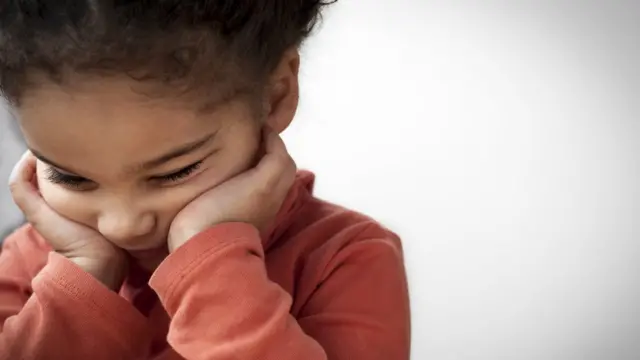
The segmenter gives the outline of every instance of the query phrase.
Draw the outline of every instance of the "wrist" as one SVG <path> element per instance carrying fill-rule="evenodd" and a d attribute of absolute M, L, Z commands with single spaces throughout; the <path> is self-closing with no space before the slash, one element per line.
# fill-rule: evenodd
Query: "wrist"
<path fill-rule="evenodd" d="M 80 257 L 70 258 L 70 260 L 84 271 L 93 276 L 97 280 L 111 290 L 117 292 L 121 287 L 126 276 L 128 267 L 124 256 L 113 256 L 100 259 L 93 259 Z"/>

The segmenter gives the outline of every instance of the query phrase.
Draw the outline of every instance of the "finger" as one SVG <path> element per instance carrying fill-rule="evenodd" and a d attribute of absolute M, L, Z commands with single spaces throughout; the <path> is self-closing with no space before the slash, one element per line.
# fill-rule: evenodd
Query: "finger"
<path fill-rule="evenodd" d="M 26 152 L 15 167 L 10 178 L 10 187 L 12 196 L 16 204 L 24 214 L 26 219 L 41 233 L 54 234 L 64 230 L 59 220 L 60 216 L 45 202 L 35 184 L 36 168 L 36 160 L 30 152 Z"/>
<path fill-rule="evenodd" d="M 287 150 L 284 142 L 281 138 L 278 133 L 270 129 L 265 129 L 265 155 L 255 169 L 257 175 L 260 179 L 259 181 L 273 197 L 281 197 L 287 194 L 295 178 L 297 168 L 294 161 Z"/>
<path fill-rule="evenodd" d="M 259 172 L 264 172 L 274 174 L 279 174 L 286 170 L 296 169 L 295 163 L 287 150 L 286 146 L 280 135 L 268 127 L 265 127 L 264 134 L 265 150 L 265 154 L 257 167 Z"/>
<path fill-rule="evenodd" d="M 10 178 L 10 187 L 12 196 L 15 202 L 23 213 L 26 219 L 48 242 L 55 251 L 69 251 L 78 247 L 77 242 L 86 241 L 86 236 L 80 238 L 74 235 L 79 234 L 77 225 L 65 218 L 48 205 L 42 196 L 36 184 L 36 165 L 37 161 L 31 153 L 27 152 L 21 159 L 15 167 Z"/>
<path fill-rule="evenodd" d="M 36 169 L 36 163 L 37 161 L 30 151 L 26 151 L 19 160 L 14 167 L 9 180 L 13 180 L 17 177 L 22 176 L 34 176 Z"/>
<path fill-rule="evenodd" d="M 14 168 L 10 176 L 9 187 L 14 201 L 26 216 L 34 211 L 34 202 L 37 203 L 40 196 L 38 191 L 34 184 L 34 180 L 36 173 L 36 160 L 30 152 L 26 152 L 18 162 Z"/>
<path fill-rule="evenodd" d="M 280 135 L 269 126 L 265 126 L 264 131 L 265 153 L 266 155 L 271 154 L 278 154 L 287 153 L 286 146 Z"/>

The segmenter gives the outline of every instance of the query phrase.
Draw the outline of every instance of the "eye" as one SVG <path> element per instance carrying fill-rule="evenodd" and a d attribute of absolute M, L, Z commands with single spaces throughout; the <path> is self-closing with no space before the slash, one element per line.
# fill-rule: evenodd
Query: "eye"
<path fill-rule="evenodd" d="M 55 184 L 62 185 L 66 187 L 78 190 L 84 185 L 88 185 L 91 181 L 82 177 L 67 174 L 63 173 L 52 167 L 48 167 L 46 171 L 47 175 L 47 180 Z"/>
<path fill-rule="evenodd" d="M 204 161 L 199 161 L 180 170 L 166 175 L 158 176 L 151 177 L 151 181 L 152 180 L 163 182 L 176 182 L 184 179 L 188 177 L 200 168 L 203 162 Z"/>

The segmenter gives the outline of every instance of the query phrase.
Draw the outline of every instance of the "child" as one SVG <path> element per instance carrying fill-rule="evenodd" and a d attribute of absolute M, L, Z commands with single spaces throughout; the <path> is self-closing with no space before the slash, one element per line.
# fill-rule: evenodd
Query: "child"
<path fill-rule="evenodd" d="M 299 45 L 311 31 L 325 3 L 319 0 L 117 0 L 10 0 L 0 5 L 0 90 L 15 113 L 29 149 L 12 174 L 10 186 L 15 201 L 30 223 L 7 238 L 0 256 L 0 359 L 148 359 L 401 360 L 409 358 L 410 332 L 408 294 L 400 243 L 395 235 L 371 219 L 312 197 L 313 174 L 298 172 L 279 135 L 292 122 L 298 103 Z"/>

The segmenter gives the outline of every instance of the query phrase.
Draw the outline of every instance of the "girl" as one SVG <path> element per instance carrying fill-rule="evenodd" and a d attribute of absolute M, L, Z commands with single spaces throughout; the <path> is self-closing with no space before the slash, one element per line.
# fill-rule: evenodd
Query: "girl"
<path fill-rule="evenodd" d="M 9 0 L 0 4 L 0 90 L 14 111 L 29 149 L 12 174 L 10 185 L 14 199 L 30 223 L 7 238 L 0 256 L 0 359 L 148 359 L 401 360 L 409 358 L 409 316 L 408 293 L 399 238 L 373 220 L 312 196 L 313 174 L 298 172 L 279 135 L 292 122 L 298 103 L 299 46 L 312 29 L 324 4 L 321 0 Z"/>

